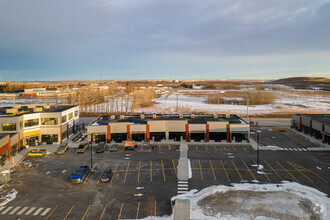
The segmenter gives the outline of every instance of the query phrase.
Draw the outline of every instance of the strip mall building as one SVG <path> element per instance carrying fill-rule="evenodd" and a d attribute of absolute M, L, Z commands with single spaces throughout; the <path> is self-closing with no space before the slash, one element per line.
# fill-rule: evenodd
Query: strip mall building
<path fill-rule="evenodd" d="M 33 146 L 41 142 L 58 144 L 60 143 L 74 133 L 75 126 L 79 121 L 79 106 L 42 106 L 30 105 L 28 106 L 22 106 L 6 107 L 0 108 L 0 167 L 2 165 L 19 151 L 20 151 L 23 146 Z"/>
<path fill-rule="evenodd" d="M 127 140 L 138 141 L 144 141 L 149 142 L 150 140 L 157 141 L 167 140 L 168 141 L 178 141 L 211 142 L 240 142 L 244 141 L 249 142 L 250 138 L 250 126 L 246 122 L 236 115 L 157 115 L 141 115 L 117 116 L 113 115 L 109 116 L 101 116 L 89 125 L 87 129 L 90 139 L 96 142 L 104 141 L 111 142 L 111 141 L 120 142 Z"/>

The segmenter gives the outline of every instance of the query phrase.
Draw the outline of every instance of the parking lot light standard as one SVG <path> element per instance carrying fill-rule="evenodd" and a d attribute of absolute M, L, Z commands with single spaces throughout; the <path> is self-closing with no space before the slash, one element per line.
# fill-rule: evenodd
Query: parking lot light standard
<path fill-rule="evenodd" d="M 261 131 L 257 130 L 257 168 L 255 169 L 259 170 L 259 165 L 260 167 L 259 162 L 259 133 L 261 133 Z"/>
<path fill-rule="evenodd" d="M 93 153 L 92 141 L 90 141 L 91 151 L 91 172 L 93 172 L 93 162 L 92 151 Z"/>

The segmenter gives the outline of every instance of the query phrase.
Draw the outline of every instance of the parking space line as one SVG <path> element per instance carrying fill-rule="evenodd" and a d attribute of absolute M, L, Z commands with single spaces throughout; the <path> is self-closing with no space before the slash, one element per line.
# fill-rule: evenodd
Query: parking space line
<path fill-rule="evenodd" d="M 264 161 L 272 170 L 283 182 L 283 178 L 271 167 L 269 163 L 266 162 L 268 161 Z"/>
<path fill-rule="evenodd" d="M 226 147 L 223 145 L 222 145 L 225 151 L 227 151 Z"/>
<path fill-rule="evenodd" d="M 216 178 L 215 174 L 211 160 L 209 160 L 211 168 L 213 173 L 214 179 L 216 182 Z"/>
<path fill-rule="evenodd" d="M 203 180 L 203 176 L 202 171 L 200 160 L 199 161 L 199 166 L 201 178 L 201 180 Z"/>
<path fill-rule="evenodd" d="M 113 174 L 112 177 L 110 184 L 112 184 L 113 180 L 117 170 L 117 168 L 119 164 L 119 162 L 117 162 L 117 164 Z"/>
<path fill-rule="evenodd" d="M 164 181 L 166 181 L 164 169 L 163 162 L 163 160 L 161 160 L 162 167 L 163 173 Z"/>
<path fill-rule="evenodd" d="M 108 165 L 108 164 L 107 162 L 101 173 L 99 179 L 98 177 L 97 185 L 99 183 L 102 175 L 105 169 Z"/>
<path fill-rule="evenodd" d="M 233 144 L 232 147 L 236 153 L 236 151 L 237 151 L 235 147 L 234 146 Z"/>
<path fill-rule="evenodd" d="M 130 163 L 129 161 L 128 163 L 125 176 L 124 180 L 124 184 L 126 181 L 127 175 Z"/>
<path fill-rule="evenodd" d="M 284 170 L 297 182 L 299 182 L 299 180 L 297 179 L 286 169 L 277 161 L 275 162 Z"/>
<path fill-rule="evenodd" d="M 142 153 L 143 149 L 143 144 L 141 144 L 141 148 L 140 150 Z"/>
<path fill-rule="evenodd" d="M 10 212 L 9 215 L 13 215 L 16 211 L 20 209 L 22 207 L 17 206 L 19 207 L 17 207 Z M 40 211 L 38 212 L 40 212 L 43 208 L 39 208 Z M 41 210 L 40 210 L 40 209 L 41 209 Z"/>
<path fill-rule="evenodd" d="M 82 218 L 82 220 L 84 219 L 88 212 L 91 206 L 91 204 L 90 204 L 87 209 Z"/>
<path fill-rule="evenodd" d="M 157 216 L 156 207 L 157 209 L 156 204 L 156 199 L 154 202 L 154 216 Z"/>
<path fill-rule="evenodd" d="M 196 151 L 198 151 L 198 146 L 196 144 Z"/>
<path fill-rule="evenodd" d="M 46 208 L 48 209 L 44 210 L 42 214 L 41 215 L 41 216 L 45 216 L 51 209 L 52 208 Z M 24 210 L 24 209 L 23 208 L 23 210 Z M 19 213 L 18 212 L 18 214 L 19 214 Z"/>
<path fill-rule="evenodd" d="M 152 182 L 152 161 L 150 159 L 150 182 Z"/>
<path fill-rule="evenodd" d="M 28 208 L 29 207 L 24 207 L 24 208 L 20 210 L 17 214 L 18 215 L 22 215 Z M 2 210 L 0 206 L 0 212 Z M 3 206 L 3 208 L 4 208 L 4 207 Z"/>
<path fill-rule="evenodd" d="M 73 203 L 73 205 L 64 218 L 64 220 L 66 220 L 69 215 L 74 207 L 75 205 Z"/>
<path fill-rule="evenodd" d="M 91 173 L 91 171 L 90 171 L 84 181 L 83 184 L 85 184 Z"/>
<path fill-rule="evenodd" d="M 258 180 L 256 178 L 251 171 L 244 161 L 243 159 L 242 161 L 248 170 L 255 180 Z"/>
<path fill-rule="evenodd" d="M 9 207 L 1 213 L 3 215 L 10 211 L 13 207 L 14 206 L 11 206 Z M 33 208 L 32 211 L 34 210 Z"/>
<path fill-rule="evenodd" d="M 234 165 L 234 166 L 242 181 L 244 181 L 244 180 L 241 175 L 236 166 L 233 160 L 231 160 L 233 165 Z"/>
<path fill-rule="evenodd" d="M 271 182 L 270 178 L 268 176 L 264 171 L 264 169 L 261 169 L 261 172 L 263 172 L 263 176 L 264 174 L 269 181 L 270 182 Z M 254 165 L 257 165 L 256 161 L 252 161 L 256 164 Z"/>
<path fill-rule="evenodd" d="M 121 217 L 122 210 L 124 205 L 124 201 L 121 206 L 120 213 L 119 211 L 118 219 L 122 218 Z"/>
<path fill-rule="evenodd" d="M 303 173 L 294 166 L 288 161 L 286 162 L 299 172 L 311 182 L 313 183 L 314 182 Z"/>
<path fill-rule="evenodd" d="M 57 209 L 58 205 L 55 206 L 55 207 L 47 217 L 46 220 L 48 220 L 55 210 Z"/>
<path fill-rule="evenodd" d="M 106 204 L 100 217 L 100 220 L 102 220 L 104 214 L 107 207 L 107 204 Z"/>
<path fill-rule="evenodd" d="M 214 151 L 218 151 L 217 150 L 216 146 L 212 146 L 214 147 Z"/>
<path fill-rule="evenodd" d="M 230 181 L 230 179 L 227 172 L 225 167 L 221 159 L 220 161 L 227 177 L 228 181 L 229 183 Z"/>
<path fill-rule="evenodd" d="M 138 206 L 136 215 L 136 219 L 138 219 L 139 214 L 140 202 L 138 202 Z"/>
<path fill-rule="evenodd" d="M 205 149 L 206 153 L 208 150 L 207 149 L 207 145 L 205 145 Z"/>
<path fill-rule="evenodd" d="M 139 161 L 138 175 L 137 183 L 138 182 L 139 182 L 140 171 L 141 167 L 141 161 Z"/>
<path fill-rule="evenodd" d="M 174 160 L 172 160 L 173 168 L 175 172 L 176 177 L 177 175 L 177 171 L 174 164 Z"/>
<path fill-rule="evenodd" d="M 311 172 L 325 182 L 328 183 L 328 181 L 324 179 L 320 176 L 314 172 L 315 171 L 302 167 L 305 169 L 306 169 L 306 170 Z"/>
<path fill-rule="evenodd" d="M 44 208 L 40 208 L 37 210 L 36 211 L 33 215 L 34 216 L 38 215 L 42 210 Z"/>
<path fill-rule="evenodd" d="M 244 146 L 242 146 L 242 148 L 246 153 L 246 150 Z"/>

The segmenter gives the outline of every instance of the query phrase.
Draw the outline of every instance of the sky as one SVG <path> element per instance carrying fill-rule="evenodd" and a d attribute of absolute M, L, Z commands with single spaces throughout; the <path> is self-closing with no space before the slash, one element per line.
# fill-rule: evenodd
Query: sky
<path fill-rule="evenodd" d="M 46 80 L 119 80 L 144 79 L 271 79 L 300 76 L 309 76 L 330 77 L 330 0 L 183 0 L 100 0 L 96 1 L 66 0 L 0 0 L 0 81 Z"/>

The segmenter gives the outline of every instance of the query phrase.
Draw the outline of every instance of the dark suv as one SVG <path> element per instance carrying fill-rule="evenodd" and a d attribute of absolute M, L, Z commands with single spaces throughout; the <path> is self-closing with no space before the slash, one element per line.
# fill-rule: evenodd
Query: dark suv
<path fill-rule="evenodd" d="M 106 142 L 101 142 L 103 143 L 99 143 L 96 149 L 96 153 L 102 153 L 106 150 L 106 146 L 107 146 Z"/>

